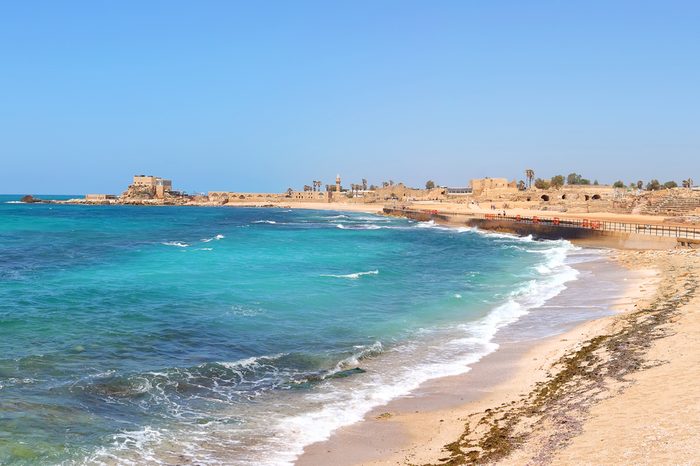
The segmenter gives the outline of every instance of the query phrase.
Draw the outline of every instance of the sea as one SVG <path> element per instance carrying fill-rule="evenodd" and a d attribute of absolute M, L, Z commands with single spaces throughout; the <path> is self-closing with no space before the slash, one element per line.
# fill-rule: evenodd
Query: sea
<path fill-rule="evenodd" d="M 496 334 L 526 316 L 534 316 L 581 275 L 575 263 L 592 260 L 591 254 L 563 241 L 543 241 L 361 213 L 273 208 L 103 206 L 20 203 L 20 196 L 0 195 L 0 464 L 182 464 L 291 465 L 307 445 L 328 438 L 335 429 L 358 421 L 373 408 L 409 394 L 428 380 L 467 372 L 478 360 L 497 349 Z"/>

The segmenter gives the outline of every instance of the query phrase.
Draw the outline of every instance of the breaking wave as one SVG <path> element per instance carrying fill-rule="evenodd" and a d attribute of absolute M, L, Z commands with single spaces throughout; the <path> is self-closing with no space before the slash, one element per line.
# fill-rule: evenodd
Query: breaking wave
<path fill-rule="evenodd" d="M 371 271 L 360 272 L 342 275 L 328 274 L 320 275 L 323 277 L 341 278 L 346 279 L 351 279 L 356 280 L 363 276 L 372 275 L 378 275 L 380 270 L 369 270 Z"/>
<path fill-rule="evenodd" d="M 190 244 L 184 242 L 176 241 L 171 241 L 169 242 L 162 242 L 163 245 L 176 247 L 185 248 L 190 246 Z"/>
<path fill-rule="evenodd" d="M 221 234 L 217 234 L 216 236 L 209 238 L 202 239 L 201 242 L 210 242 L 216 240 L 220 240 L 225 238 L 225 236 Z"/>

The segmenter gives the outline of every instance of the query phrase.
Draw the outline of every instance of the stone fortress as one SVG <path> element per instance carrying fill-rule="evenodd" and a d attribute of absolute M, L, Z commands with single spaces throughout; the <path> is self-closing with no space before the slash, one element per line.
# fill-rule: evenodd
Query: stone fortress
<path fill-rule="evenodd" d="M 486 178 L 472 179 L 467 187 L 446 187 L 436 186 L 429 189 L 412 188 L 401 183 L 385 182 L 380 186 L 367 185 L 366 180 L 361 183 L 344 187 L 340 176 L 336 176 L 335 183 L 323 186 L 321 181 L 316 181 L 300 190 L 289 189 L 282 193 L 259 193 L 224 191 L 213 191 L 203 195 L 191 195 L 173 190 L 172 180 L 150 175 L 136 175 L 126 190 L 119 196 L 104 194 L 89 194 L 80 202 L 104 204 L 195 205 L 272 205 L 302 203 L 342 203 L 387 205 L 430 204 L 441 203 L 464 204 L 478 208 L 505 209 L 515 208 L 556 212 L 588 213 L 603 212 L 673 216 L 700 216 L 700 191 L 692 188 L 674 188 L 649 191 L 627 187 L 617 188 L 607 185 L 566 185 L 541 189 L 532 186 L 526 189 L 521 182 L 509 181 L 505 178 Z"/>

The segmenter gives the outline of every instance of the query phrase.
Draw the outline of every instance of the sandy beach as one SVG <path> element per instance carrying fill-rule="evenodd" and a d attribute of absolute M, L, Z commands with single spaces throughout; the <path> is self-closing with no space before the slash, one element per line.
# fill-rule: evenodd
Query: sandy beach
<path fill-rule="evenodd" d="M 500 349 L 482 359 L 465 375 L 434 380 L 425 384 L 412 396 L 398 399 L 369 413 L 362 422 L 336 431 L 329 440 L 308 446 L 297 465 L 337 465 L 462 464 L 482 463 L 531 464 L 689 464 L 700 455 L 700 398 L 695 368 L 700 357 L 695 350 L 700 334 L 700 318 L 695 290 L 700 272 L 700 256 L 693 250 L 663 251 L 613 251 L 607 255 L 614 264 L 595 265 L 600 271 L 599 284 L 612 280 L 624 280 L 624 293 L 602 295 L 613 315 L 583 322 L 557 335 L 522 341 L 508 341 L 508 337 L 500 336 Z M 583 287 L 595 300 L 599 290 L 596 284 L 579 281 L 572 288 Z M 578 305 L 568 289 L 557 299 Z"/>
<path fill-rule="evenodd" d="M 282 202 L 266 203 L 262 204 L 258 202 L 238 202 L 227 205 L 227 207 L 260 207 L 273 206 L 277 208 L 313 210 L 324 210 L 346 212 L 368 213 L 375 214 L 381 214 L 385 205 L 381 204 L 351 203 L 300 202 Z"/>

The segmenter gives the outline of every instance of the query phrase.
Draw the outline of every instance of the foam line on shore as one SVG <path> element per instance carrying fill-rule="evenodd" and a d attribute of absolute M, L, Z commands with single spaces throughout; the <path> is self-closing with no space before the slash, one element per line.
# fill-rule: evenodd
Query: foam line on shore
<path fill-rule="evenodd" d="M 261 463 L 268 465 L 290 465 L 298 458 L 306 445 L 328 439 L 334 430 L 361 421 L 370 410 L 400 396 L 404 396 L 418 388 L 423 383 L 431 379 L 467 373 L 472 365 L 488 354 L 498 349 L 499 345 L 493 341 L 498 331 L 546 302 L 566 289 L 566 283 L 577 279 L 578 271 L 566 264 L 567 254 L 575 248 L 569 242 L 555 242 L 544 254 L 546 267 L 552 272 L 539 279 L 529 281 L 513 292 L 504 303 L 496 306 L 482 319 L 457 326 L 462 335 L 451 339 L 439 345 L 440 349 L 427 360 L 412 367 L 404 367 L 401 373 L 392 378 L 383 374 L 372 374 L 359 388 L 326 396 L 324 406 L 317 410 L 281 419 L 274 427 L 278 457 Z M 396 348 L 392 351 L 411 351 L 411 348 Z M 445 359 L 444 353 L 456 356 Z"/>

